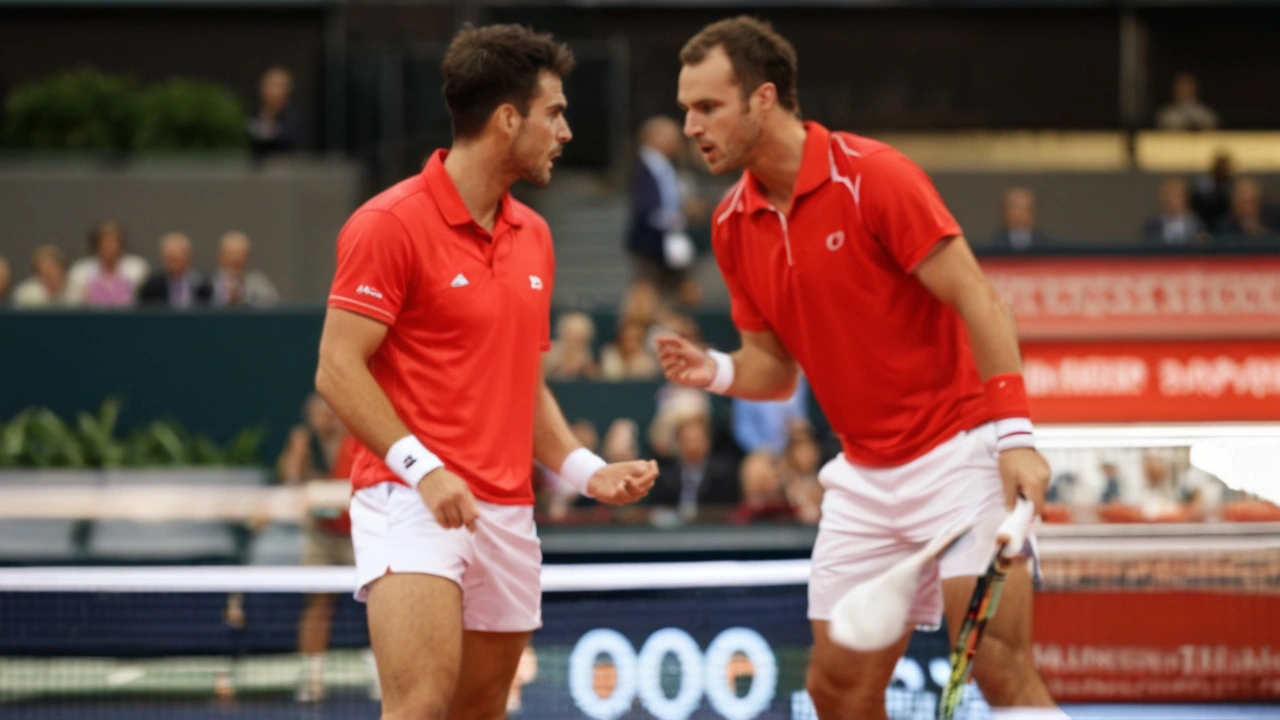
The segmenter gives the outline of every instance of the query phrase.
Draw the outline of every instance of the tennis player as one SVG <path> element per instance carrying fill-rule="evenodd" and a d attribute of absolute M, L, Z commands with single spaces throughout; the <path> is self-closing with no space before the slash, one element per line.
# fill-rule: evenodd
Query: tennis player
<path fill-rule="evenodd" d="M 541 375 L 540 354 L 547 349 L 555 265 L 547 223 L 507 191 L 519 179 L 546 186 L 562 146 L 571 139 L 561 81 L 574 64 L 569 50 L 549 37 L 514 25 L 461 29 L 443 60 L 444 95 L 453 123 L 453 147 L 433 153 L 423 171 L 373 198 L 354 213 L 339 235 L 337 264 L 320 346 L 316 386 L 364 447 L 354 461 L 351 509 L 359 598 L 367 600 L 371 640 L 382 679 L 383 719 L 504 718 L 508 691 L 531 632 L 541 626 L 540 548 L 533 521 L 532 463 L 536 459 L 582 492 L 606 503 L 627 503 L 645 496 L 657 475 L 656 464 L 643 460 L 609 465 L 577 442 Z"/>
<path fill-rule="evenodd" d="M 678 91 L 686 135 L 696 142 L 713 173 L 745 170 L 713 215 L 713 249 L 730 292 L 733 319 L 742 336 L 742 348 L 731 354 L 704 350 L 678 337 L 659 338 L 660 360 L 668 380 L 746 399 L 784 399 L 792 393 L 801 367 L 844 450 L 819 475 L 826 489 L 809 590 L 809 613 L 815 638 L 807 685 L 821 719 L 885 719 L 885 689 L 911 635 L 908 627 L 894 646 L 881 652 L 856 653 L 830 643 L 827 629 L 831 608 L 848 588 L 876 576 L 948 527 L 974 517 L 978 541 L 957 548 L 932 567 L 911 608 L 909 624 L 937 627 L 945 609 L 953 634 L 994 548 L 997 527 L 1020 492 L 1042 506 L 1050 469 L 1036 450 L 1012 316 L 982 272 L 953 218 L 925 174 L 901 153 L 883 143 L 802 121 L 797 102 L 795 49 L 766 23 L 741 16 L 707 26 L 683 46 Z M 990 624 L 973 674 L 1000 718 L 1062 718 L 1031 661 L 1032 585 L 1025 562 L 1010 573 L 997 618 Z"/>

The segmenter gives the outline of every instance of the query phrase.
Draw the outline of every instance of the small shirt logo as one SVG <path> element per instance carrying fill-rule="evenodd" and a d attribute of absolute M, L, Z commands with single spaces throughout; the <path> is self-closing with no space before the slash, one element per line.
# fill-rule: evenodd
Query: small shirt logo
<path fill-rule="evenodd" d="M 469 285 L 468 279 L 460 272 L 451 282 L 450 286 L 454 288 L 463 287 Z"/>
<path fill-rule="evenodd" d="M 833 252 L 841 248 L 845 243 L 845 233 L 842 231 L 837 231 L 826 237 L 826 246 L 828 250 Z"/>
<path fill-rule="evenodd" d="M 355 292 L 359 295 L 368 295 L 378 299 L 383 299 L 383 294 L 376 289 L 368 285 L 360 285 Z"/>
<path fill-rule="evenodd" d="M 529 278 L 531 288 L 535 290 L 539 290 L 543 289 L 543 285 L 542 281 L 540 277 L 535 275 L 530 275 Z"/>

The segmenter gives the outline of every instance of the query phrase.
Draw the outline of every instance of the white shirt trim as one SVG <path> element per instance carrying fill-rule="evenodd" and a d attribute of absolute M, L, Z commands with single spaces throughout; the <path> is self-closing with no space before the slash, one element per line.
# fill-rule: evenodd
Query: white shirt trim
<path fill-rule="evenodd" d="M 382 314 L 394 321 L 396 316 L 382 308 L 350 298 L 338 295 L 330 295 L 328 300 L 337 300 L 366 308 Z"/>

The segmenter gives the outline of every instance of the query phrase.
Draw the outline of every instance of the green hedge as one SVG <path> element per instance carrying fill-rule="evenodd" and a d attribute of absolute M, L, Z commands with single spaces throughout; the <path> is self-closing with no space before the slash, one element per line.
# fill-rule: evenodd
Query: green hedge
<path fill-rule="evenodd" d="M 14 88 L 6 99 L 2 137 L 5 147 L 41 150 L 80 150 L 113 152 L 240 149 L 248 144 L 241 101 L 227 88 L 205 81 L 175 78 L 143 88 L 128 76 L 107 74 L 92 68 L 64 73 Z"/>
<path fill-rule="evenodd" d="M 260 427 L 243 429 L 223 448 L 206 436 L 188 432 L 174 420 L 157 420 L 133 430 L 126 439 L 115 436 L 121 402 L 109 397 L 94 415 L 83 411 L 77 412 L 74 424 L 66 421 L 47 408 L 34 407 L 23 410 L 6 423 L 0 423 L 0 468 L 62 468 L 66 469 L 177 466 L 246 466 L 261 465 L 261 447 L 265 429 Z"/>

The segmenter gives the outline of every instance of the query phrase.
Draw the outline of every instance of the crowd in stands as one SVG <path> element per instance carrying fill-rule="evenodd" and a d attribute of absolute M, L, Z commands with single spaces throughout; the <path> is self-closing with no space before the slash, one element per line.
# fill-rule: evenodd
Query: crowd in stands
<path fill-rule="evenodd" d="M 1158 209 L 1137 228 L 1142 244 L 1149 247 L 1207 247 L 1220 242 L 1236 244 L 1251 243 L 1269 251 L 1280 249 L 1280 204 L 1268 200 L 1260 181 L 1253 177 L 1236 175 L 1230 155 L 1219 154 L 1207 172 L 1189 179 L 1178 176 L 1168 177 L 1160 184 L 1157 199 Z M 1036 251 L 1057 246 L 1061 242 L 1038 226 L 1036 216 L 1036 195 L 1026 187 L 1012 187 L 1005 192 L 1002 207 L 1002 224 L 990 237 L 988 247 L 1008 251 Z"/>
<path fill-rule="evenodd" d="M 141 256 L 130 253 L 124 226 L 113 219 L 97 223 L 88 234 L 88 254 L 68 265 L 67 257 L 58 245 L 47 243 L 36 246 L 30 258 L 30 275 L 8 292 L 11 265 L 0 257 L 0 307 L 8 306 L 20 310 L 75 307 L 98 308 L 126 308 L 138 306 L 183 310 L 196 307 L 269 308 L 279 303 L 279 293 L 265 273 L 251 266 L 252 241 L 243 232 L 226 232 L 218 241 L 217 266 L 208 276 L 193 266 L 192 241 L 185 233 L 175 231 L 162 234 L 157 248 L 162 263 L 155 269 Z"/>

